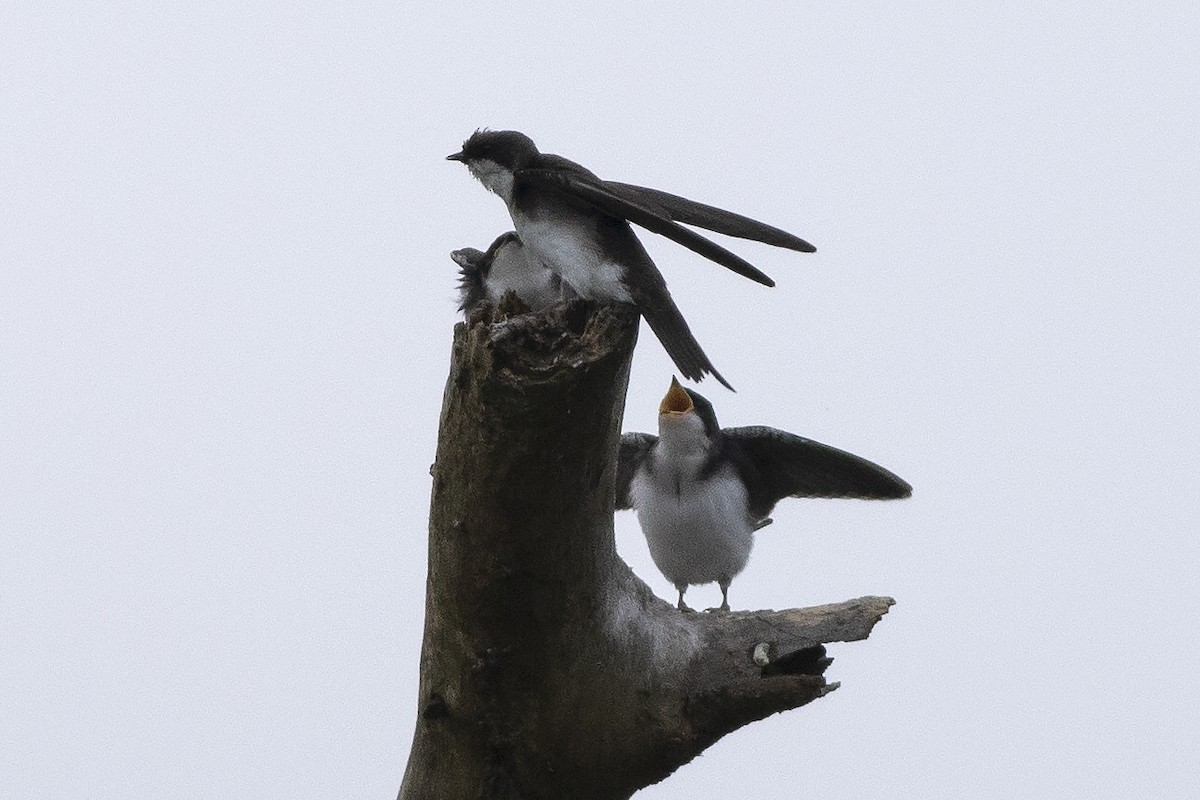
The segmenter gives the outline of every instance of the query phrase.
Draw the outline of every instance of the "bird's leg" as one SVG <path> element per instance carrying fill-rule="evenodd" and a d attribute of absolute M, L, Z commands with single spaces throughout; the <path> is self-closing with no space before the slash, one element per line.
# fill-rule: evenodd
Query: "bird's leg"
<path fill-rule="evenodd" d="M 687 588 L 687 583 L 674 584 L 678 592 L 678 596 L 677 609 L 682 612 L 692 612 L 693 610 L 684 602 L 684 594 Z"/>
<path fill-rule="evenodd" d="M 727 612 L 731 610 L 727 598 L 728 589 L 732 580 L 727 578 L 718 580 L 718 583 L 722 593 L 723 600 L 721 606 L 716 610 L 724 612 Z"/>

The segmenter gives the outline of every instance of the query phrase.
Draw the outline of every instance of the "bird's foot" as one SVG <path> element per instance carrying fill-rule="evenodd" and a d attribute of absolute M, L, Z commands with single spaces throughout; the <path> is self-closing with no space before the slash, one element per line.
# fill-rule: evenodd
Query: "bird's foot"
<path fill-rule="evenodd" d="M 731 608 L 727 602 L 723 602 L 719 607 L 710 608 L 706 609 L 706 613 L 721 613 L 730 612 Z"/>
<path fill-rule="evenodd" d="M 694 613 L 695 610 L 689 606 L 688 606 L 681 598 L 677 604 L 677 609 L 682 612 L 689 613 Z"/>

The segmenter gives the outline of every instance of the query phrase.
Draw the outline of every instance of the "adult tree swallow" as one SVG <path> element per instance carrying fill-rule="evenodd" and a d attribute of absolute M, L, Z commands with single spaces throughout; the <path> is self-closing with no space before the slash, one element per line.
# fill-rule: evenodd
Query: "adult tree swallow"
<path fill-rule="evenodd" d="M 478 130 L 464 142 L 462 150 L 446 158 L 465 163 L 476 178 L 504 200 L 525 247 L 584 299 L 635 304 L 685 378 L 699 381 L 709 373 L 728 388 L 732 388 L 710 363 L 672 299 L 663 278 L 630 227 L 631 222 L 673 240 L 706 257 L 764 285 L 773 286 L 773 281 L 746 261 L 680 223 L 804 252 L 814 252 L 814 246 L 784 231 L 743 216 L 654 189 L 602 180 L 580 165 L 557 155 L 541 153 L 530 138 L 519 132 Z"/>
<path fill-rule="evenodd" d="M 467 313 L 484 303 L 496 306 L 508 292 L 512 292 L 532 311 L 540 311 L 562 299 L 561 278 L 528 252 L 515 232 L 509 231 L 499 236 L 485 252 L 469 247 L 453 251 L 450 256 L 460 268 L 459 295 L 459 309 Z"/>
<path fill-rule="evenodd" d="M 616 487 L 616 508 L 634 508 L 656 566 L 678 591 L 678 609 L 690 611 L 683 599 L 688 586 L 717 581 L 724 597 L 720 610 L 729 610 L 727 594 L 730 582 L 746 565 L 752 548 L 754 531 L 770 523 L 769 514 L 779 500 L 786 497 L 897 499 L 911 496 L 911 485 L 884 468 L 850 453 L 769 427 L 757 426 L 720 429 L 710 402 L 674 379 L 659 408 L 659 435 L 626 432 L 621 438 Z"/>

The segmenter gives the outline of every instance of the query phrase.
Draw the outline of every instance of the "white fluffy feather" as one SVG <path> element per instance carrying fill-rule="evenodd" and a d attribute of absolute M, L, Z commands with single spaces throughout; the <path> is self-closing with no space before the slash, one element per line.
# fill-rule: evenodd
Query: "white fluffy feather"
<path fill-rule="evenodd" d="M 484 284 L 487 300 L 493 305 L 498 305 L 504 294 L 510 291 L 514 292 L 534 311 L 544 309 L 561 298 L 561 291 L 555 282 L 553 273 L 533 257 L 529 251 L 516 241 L 509 241 L 496 252 Z"/>
<path fill-rule="evenodd" d="M 517 231 L 528 250 L 557 273 L 581 297 L 591 300 L 631 303 L 632 299 L 621 278 L 624 271 L 622 266 L 604 258 L 602 248 L 590 235 L 587 225 L 564 225 L 561 220 L 549 221 L 532 220 L 513 214 Z"/>
<path fill-rule="evenodd" d="M 708 456 L 709 442 L 697 415 L 687 414 L 675 419 L 665 415 L 660 422 L 660 439 L 647 458 L 650 462 L 635 476 L 631 485 L 631 497 L 655 564 L 668 580 L 678 586 L 731 580 L 745 567 L 753 545 L 753 526 L 749 517 L 746 489 L 729 464 L 703 479 L 698 476 Z"/>
<path fill-rule="evenodd" d="M 484 159 L 467 162 L 468 169 L 487 189 L 500 196 L 507 204 L 511 205 L 514 176 L 512 171 L 491 160 Z"/>

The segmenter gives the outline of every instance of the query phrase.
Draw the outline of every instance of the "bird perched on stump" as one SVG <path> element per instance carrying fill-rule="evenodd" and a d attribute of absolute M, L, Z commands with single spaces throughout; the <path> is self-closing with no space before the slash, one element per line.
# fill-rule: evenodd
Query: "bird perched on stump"
<path fill-rule="evenodd" d="M 718 582 L 723 598 L 720 610 L 729 611 L 728 591 L 731 580 L 745 568 L 753 545 L 754 531 L 770 523 L 769 515 L 778 501 L 786 497 L 897 499 L 910 497 L 911 485 L 883 467 L 839 449 L 770 427 L 758 426 L 720 429 L 711 403 L 692 389 L 684 389 L 675 378 L 659 406 L 659 434 L 627 433 L 621 436 L 616 488 L 617 509 L 634 508 L 656 566 L 678 591 L 678 609 L 690 611 L 683 598 L 688 586 Z"/>
<path fill-rule="evenodd" d="M 515 232 L 509 231 L 496 238 L 485 252 L 471 247 L 454 250 L 450 257 L 460 267 L 459 298 L 459 309 L 469 315 L 476 309 L 485 304 L 497 306 L 505 295 L 511 292 L 531 311 L 540 311 L 562 299 L 561 278 L 529 253 Z"/>
<path fill-rule="evenodd" d="M 527 249 L 585 300 L 628 303 L 636 306 L 683 375 L 697 382 L 709 373 L 728 388 L 732 388 L 716 370 L 696 340 L 669 293 L 663 277 L 630 227 L 630 222 L 667 237 L 704 256 L 766 286 L 775 285 L 770 278 L 738 256 L 679 223 L 809 253 L 816 249 L 797 236 L 749 218 L 654 189 L 603 180 L 578 164 L 560 156 L 541 153 L 531 139 L 520 132 L 479 130 L 465 141 L 460 151 L 446 158 L 466 164 L 472 174 L 506 203 L 517 233 Z"/>

